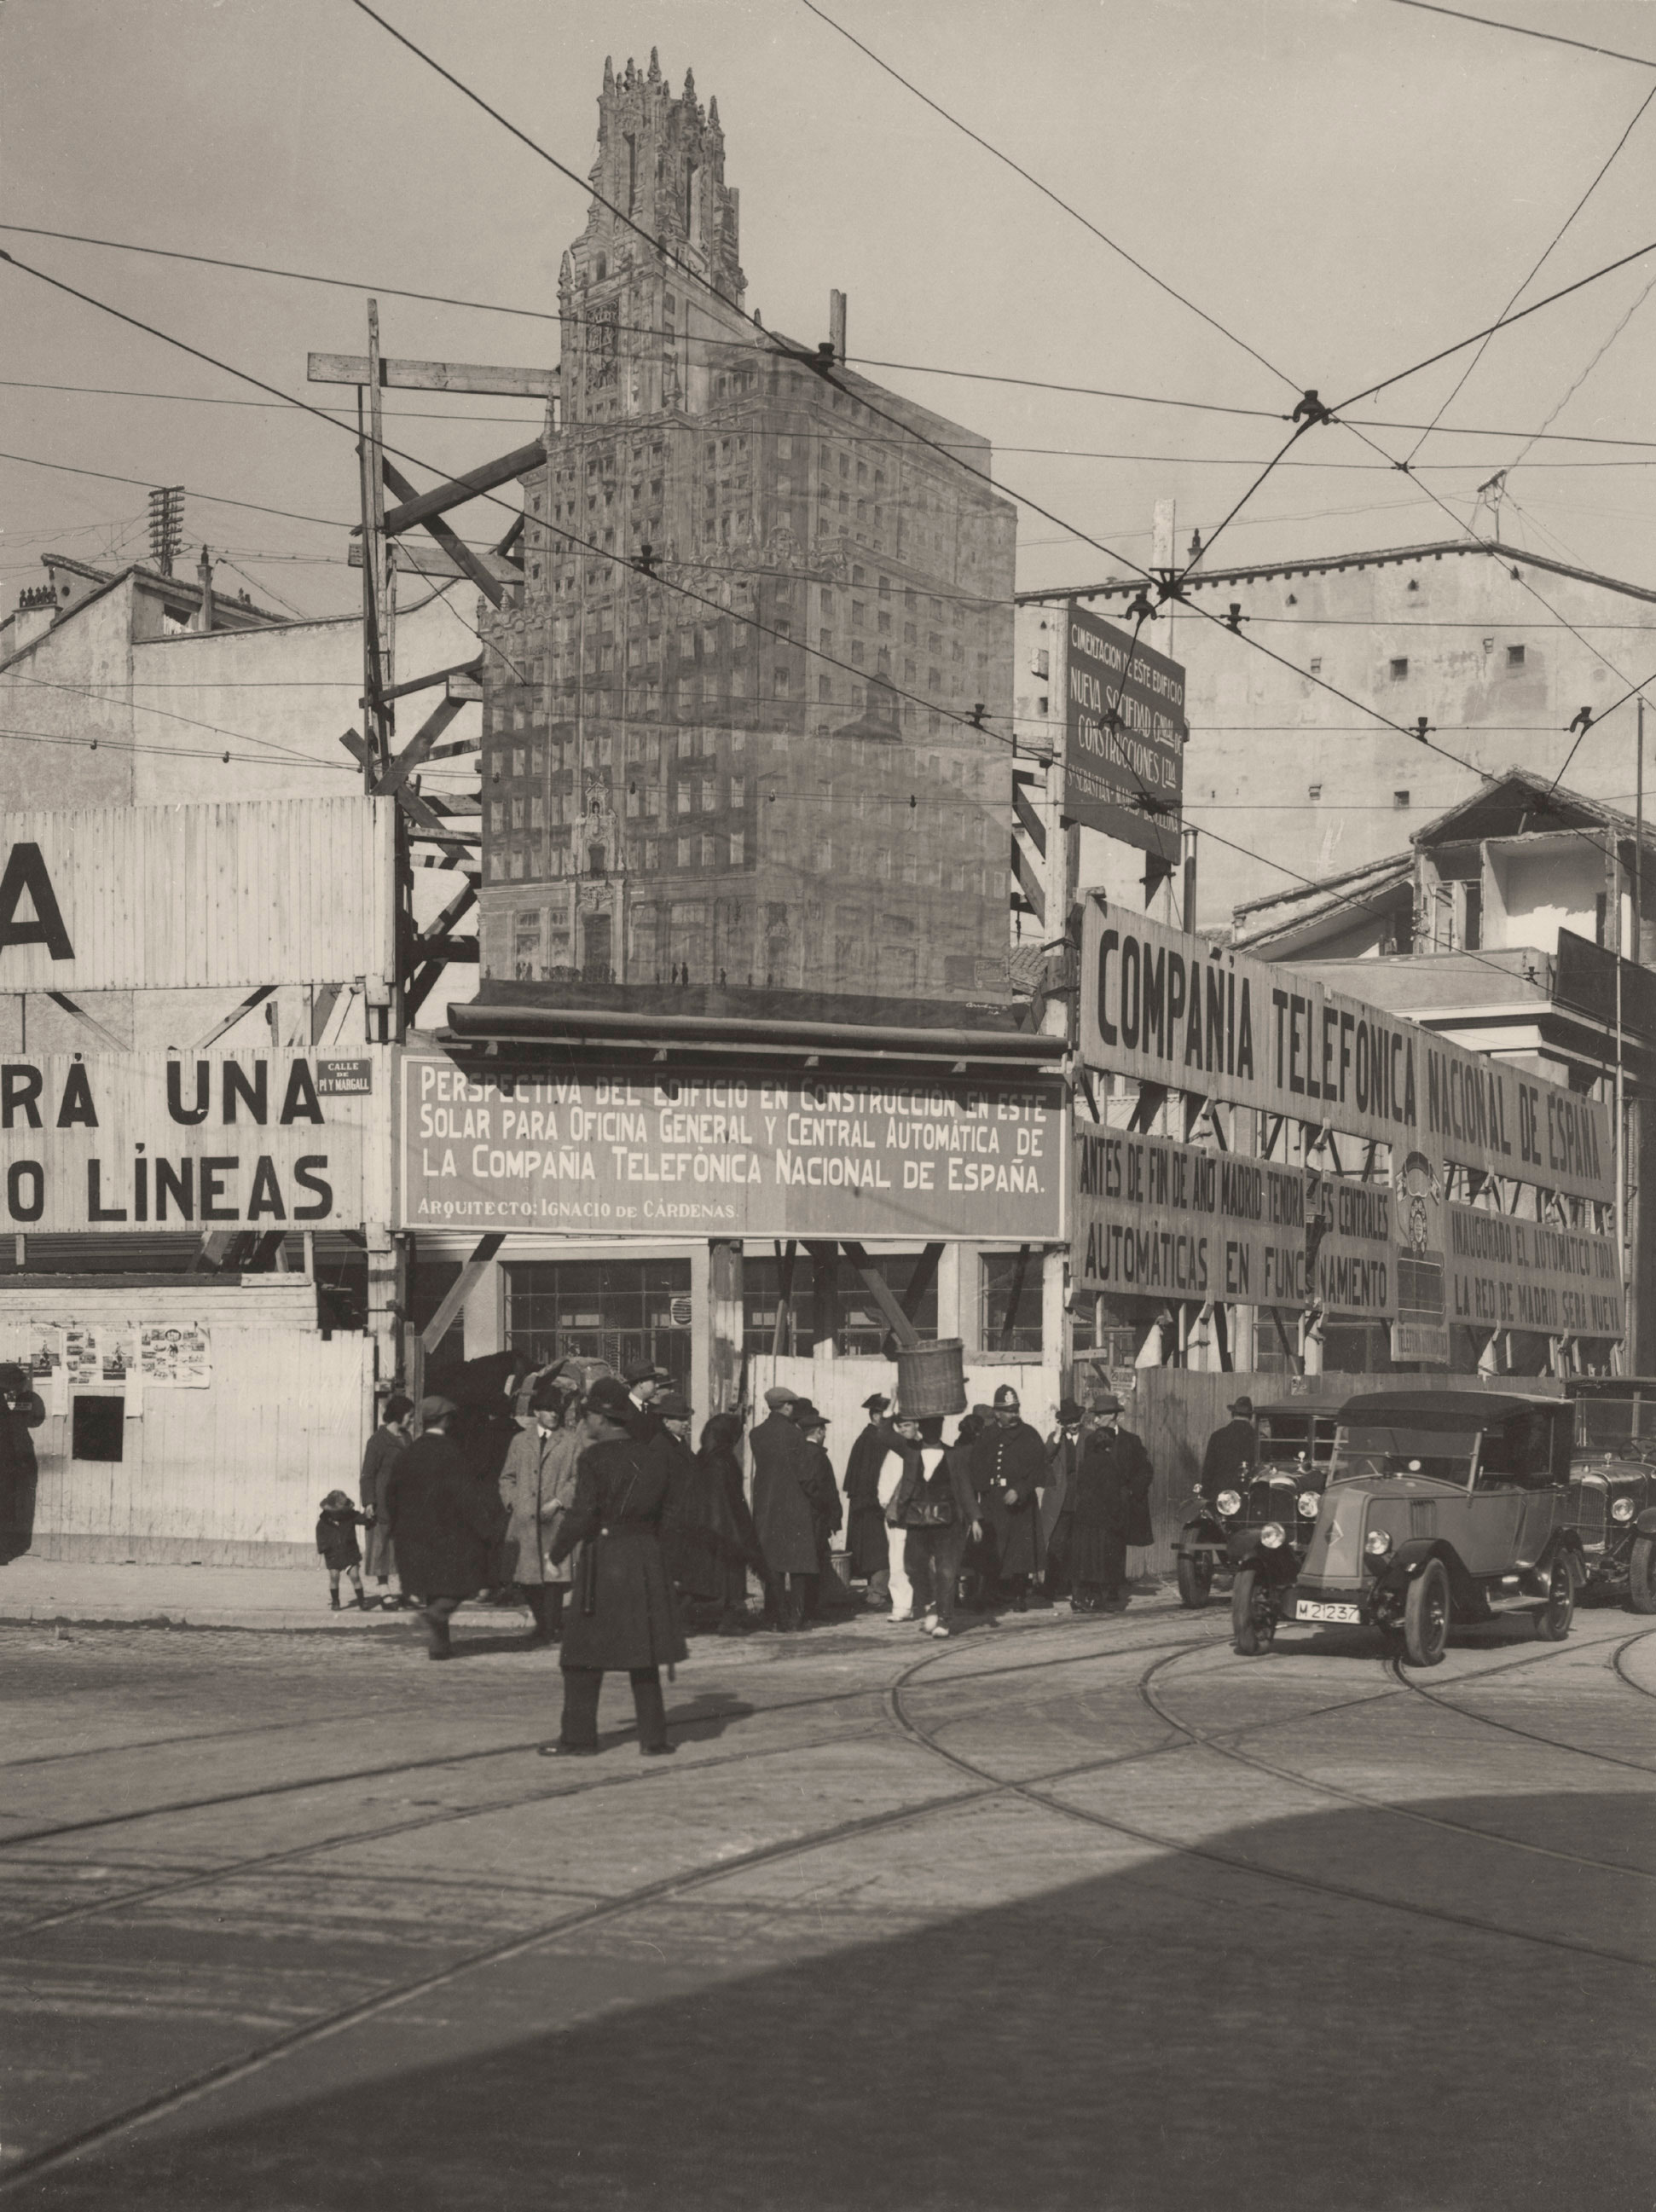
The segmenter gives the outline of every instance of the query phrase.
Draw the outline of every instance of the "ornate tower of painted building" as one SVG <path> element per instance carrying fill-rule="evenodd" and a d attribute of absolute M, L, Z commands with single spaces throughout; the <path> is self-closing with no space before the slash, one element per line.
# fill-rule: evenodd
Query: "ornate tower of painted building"
<path fill-rule="evenodd" d="M 721 323 L 736 327 L 745 282 L 738 260 L 739 194 L 724 181 L 725 144 L 715 99 L 703 110 L 687 69 L 682 94 L 671 94 L 652 49 L 646 71 L 629 59 L 619 77 L 607 59 L 599 104 L 597 155 L 590 176 L 595 191 L 585 230 L 563 257 L 559 289 L 564 333 L 562 386 L 567 422 L 591 422 L 685 407 L 691 398 L 693 337 Z M 640 228 L 706 283 L 688 279 L 638 234 Z"/>

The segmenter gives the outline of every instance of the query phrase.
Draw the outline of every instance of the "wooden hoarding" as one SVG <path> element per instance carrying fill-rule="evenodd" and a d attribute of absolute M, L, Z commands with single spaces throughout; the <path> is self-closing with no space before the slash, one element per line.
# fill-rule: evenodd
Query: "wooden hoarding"
<path fill-rule="evenodd" d="M 265 799 L 9 813 L 0 833 L 0 991 L 100 992 L 393 979 L 395 974 L 393 804 L 387 800 L 347 795 L 336 799 Z"/>
<path fill-rule="evenodd" d="M 373 1066 L 363 1088 L 361 1059 L 337 1064 L 354 1072 L 341 1089 L 326 1059 L 276 1052 L 181 1058 L 22 1056 L 0 1062 L 0 1222 L 23 1233 L 188 1231 L 198 1228 L 273 1230 L 357 1226 L 363 1218 L 364 1146 L 376 1104 L 373 1085 L 385 1080 L 382 1065 Z"/>
<path fill-rule="evenodd" d="M 1101 1070 L 1210 1096 L 1424 1156 L 1608 1203 L 1614 1200 L 1614 1164 L 1608 1114 L 1601 1103 L 1442 1039 L 1400 1016 L 1330 991 L 1302 974 L 1221 949 L 1128 912 L 1103 913 L 1095 901 L 1085 914 L 1080 998 L 1081 1052 L 1087 1063 Z"/>
<path fill-rule="evenodd" d="M 417 1230 L 446 1225 L 611 1237 L 921 1237 L 1056 1241 L 1060 1236 L 1064 1108 L 1056 1085 L 1034 1079 L 974 1087 L 963 1082 L 792 1081 L 785 1074 L 710 1079 L 572 1071 L 568 1078 L 474 1080 L 444 1057 L 409 1052 L 402 1061 L 399 1225 Z"/>

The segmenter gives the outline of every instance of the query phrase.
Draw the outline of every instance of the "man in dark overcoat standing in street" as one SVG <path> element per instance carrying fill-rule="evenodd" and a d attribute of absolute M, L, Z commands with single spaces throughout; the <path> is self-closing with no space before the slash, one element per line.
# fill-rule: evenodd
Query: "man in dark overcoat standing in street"
<path fill-rule="evenodd" d="M 889 1571 L 886 1526 L 877 1492 L 879 1470 L 891 1442 L 887 1414 L 891 1401 L 883 1394 L 874 1393 L 862 1402 L 869 1419 L 851 1446 L 846 1466 L 844 1482 L 847 1522 L 848 1571 L 852 1577 L 866 1578 L 866 1603 L 874 1607 L 889 1602 Z"/>
<path fill-rule="evenodd" d="M 1083 1436 L 1077 1473 L 1053 1540 L 1062 1547 L 1073 1590 L 1072 1608 L 1078 1611 L 1118 1610 L 1126 1606 L 1126 1553 L 1131 1530 L 1146 1509 L 1154 1469 L 1140 1437 L 1119 1427 L 1122 1401 L 1111 1394 L 1095 1403 L 1095 1425 Z"/>
<path fill-rule="evenodd" d="M 1210 1504 L 1222 1489 L 1240 1486 L 1245 1473 L 1258 1462 L 1259 1442 L 1251 1397 L 1243 1395 L 1228 1407 L 1232 1419 L 1210 1434 L 1206 1446 L 1198 1489 Z"/>
<path fill-rule="evenodd" d="M 767 1566 L 766 1612 L 783 1631 L 799 1627 L 809 1582 L 817 1570 L 816 1523 L 810 1504 L 810 1472 L 806 1440 L 791 1414 L 798 1395 L 780 1385 L 764 1393 L 768 1417 L 752 1430 L 749 1437 L 753 1463 L 753 1518 Z"/>
<path fill-rule="evenodd" d="M 1040 1507 L 1042 1535 L 1046 1544 L 1045 1587 L 1047 1596 L 1055 1601 L 1070 1585 L 1060 1543 L 1056 1542 L 1056 1532 L 1075 1480 L 1086 1416 L 1084 1408 L 1072 1397 L 1065 1397 L 1059 1406 L 1057 1425 L 1046 1443 L 1046 1473 Z"/>
<path fill-rule="evenodd" d="M 1045 1553 L 1037 1494 L 1046 1476 L 1046 1450 L 1039 1433 L 1022 1419 L 1018 1393 L 1004 1383 L 994 1393 L 991 1419 L 972 1447 L 971 1474 L 991 1552 L 988 1571 L 1015 1611 L 1026 1611 L 1028 1579 L 1039 1572 Z"/>
<path fill-rule="evenodd" d="M 496 1486 L 479 1483 L 471 1460 L 450 1433 L 458 1409 L 448 1398 L 431 1395 L 420 1402 L 421 1434 L 399 1456 L 385 1483 L 385 1496 L 401 1584 L 420 1594 L 428 1657 L 443 1661 L 452 1656 L 449 1620 L 460 1603 L 489 1583 L 507 1520 Z"/>
<path fill-rule="evenodd" d="M 631 1679 L 641 1756 L 670 1755 L 658 1669 L 684 1659 L 687 1649 L 663 1557 L 661 1529 L 694 1517 L 688 1460 L 657 1434 L 641 1441 L 632 1431 L 637 1409 L 622 1382 L 605 1377 L 592 1384 L 586 1399 L 587 1444 L 576 1468 L 575 1497 L 550 1547 L 555 1564 L 583 1547 L 565 1622 L 561 1655 L 565 1698 L 560 1736 L 538 1748 L 544 1756 L 596 1755 L 597 1748 L 597 1713 L 604 1672 L 624 1668 Z"/>

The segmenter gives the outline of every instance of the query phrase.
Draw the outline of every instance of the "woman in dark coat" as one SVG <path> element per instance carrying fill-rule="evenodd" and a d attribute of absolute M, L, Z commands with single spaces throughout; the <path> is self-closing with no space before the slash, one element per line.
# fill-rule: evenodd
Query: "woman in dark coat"
<path fill-rule="evenodd" d="M 539 1748 L 544 1756 L 596 1755 L 598 1703 L 604 1671 L 625 1668 L 631 1679 L 642 1755 L 670 1755 L 658 1668 L 686 1657 L 687 1650 L 662 1556 L 662 1526 L 694 1517 L 684 1460 L 666 1449 L 659 1435 L 640 1443 L 628 1426 L 635 1411 L 624 1383 L 606 1378 L 593 1385 L 587 1400 L 588 1445 L 577 1467 L 575 1498 L 551 1547 L 555 1563 L 583 1545 L 560 1655 L 565 1687 L 561 1736 Z"/>
<path fill-rule="evenodd" d="M 889 1549 L 883 1511 L 878 1501 L 877 1486 L 880 1467 L 892 1444 L 892 1432 L 886 1417 L 891 1401 L 877 1392 L 863 1402 L 870 1420 L 852 1443 L 846 1463 L 844 1481 L 847 1528 L 848 1571 L 852 1577 L 866 1579 L 870 1603 L 883 1601 L 889 1596 Z"/>
<path fill-rule="evenodd" d="M 45 1421 L 47 1410 L 33 1388 L 31 1371 L 20 1364 L 0 1364 L 0 1559 L 9 1559 L 27 1551 L 32 1540 L 37 1483 L 37 1462 L 32 1431 Z"/>
<path fill-rule="evenodd" d="M 739 1451 L 743 1423 L 739 1413 L 727 1413 L 713 1415 L 704 1426 L 698 1458 L 723 1568 L 723 1603 L 719 1634 L 740 1634 L 745 1623 L 749 1570 L 765 1581 L 765 1562 L 747 1500 Z"/>
<path fill-rule="evenodd" d="M 496 1486 L 481 1486 L 464 1453 L 449 1434 L 457 1409 L 449 1399 L 434 1395 L 421 1401 L 422 1435 L 401 1455 L 385 1485 L 386 1505 L 403 1586 L 419 1591 L 424 1603 L 420 1617 L 426 1630 L 428 1657 L 445 1660 L 452 1656 L 448 1621 L 461 1602 L 488 1584 L 507 1520 Z"/>
<path fill-rule="evenodd" d="M 1136 1510 L 1143 1511 L 1152 1479 L 1151 1464 L 1140 1438 L 1119 1428 L 1120 1401 L 1107 1396 L 1095 1408 L 1102 1423 L 1084 1436 L 1074 1483 L 1057 1532 L 1073 1589 L 1072 1608 L 1078 1611 L 1116 1610 L 1125 1604 L 1125 1560 L 1128 1536 Z"/>
<path fill-rule="evenodd" d="M 360 1480 L 361 1503 L 371 1519 L 367 1538 L 367 1572 L 377 1581 L 383 1605 L 389 1602 L 388 1581 L 395 1563 L 388 1516 L 385 1511 L 385 1486 L 391 1471 L 410 1441 L 409 1423 L 415 1408 L 411 1398 L 395 1393 L 385 1401 L 379 1423 L 366 1446 Z"/>

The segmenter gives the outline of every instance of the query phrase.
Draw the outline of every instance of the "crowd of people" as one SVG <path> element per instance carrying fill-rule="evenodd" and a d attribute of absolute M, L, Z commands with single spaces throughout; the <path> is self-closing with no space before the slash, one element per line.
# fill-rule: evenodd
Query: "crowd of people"
<path fill-rule="evenodd" d="M 743 1476 L 742 1414 L 715 1413 L 693 1445 L 694 1411 L 665 1370 L 641 1360 L 616 1375 L 594 1363 L 567 1359 L 537 1369 L 520 1353 L 470 1363 L 446 1394 L 413 1401 L 390 1396 L 363 1459 L 360 1505 L 338 1491 L 324 1499 L 316 1536 L 336 1608 L 345 1576 L 358 1603 L 414 1607 L 433 1661 L 453 1656 L 450 1622 L 459 1603 L 481 1595 L 528 1605 L 531 1644 L 559 1644 L 565 1686 L 563 1725 L 546 1756 L 591 1754 L 603 1673 L 625 1670 L 633 1686 L 642 1752 L 669 1753 L 658 1671 L 685 1656 L 685 1628 L 737 1636 L 755 1627 L 786 1633 L 870 1608 L 938 1638 L 957 1633 L 963 1612 L 985 1617 L 1066 1601 L 1078 1613 L 1121 1609 L 1129 1601 L 1128 1550 L 1149 1545 L 1150 1460 L 1110 1394 L 1087 1408 L 1066 1398 L 1046 1437 L 1028 1423 L 1010 1384 L 965 1413 L 945 1441 L 943 1417 L 912 1413 L 876 1392 L 846 1462 L 843 1495 L 828 1447 L 828 1418 L 807 1398 L 781 1384 L 765 1391 L 763 1415 L 746 1434 L 752 1484 Z"/>

